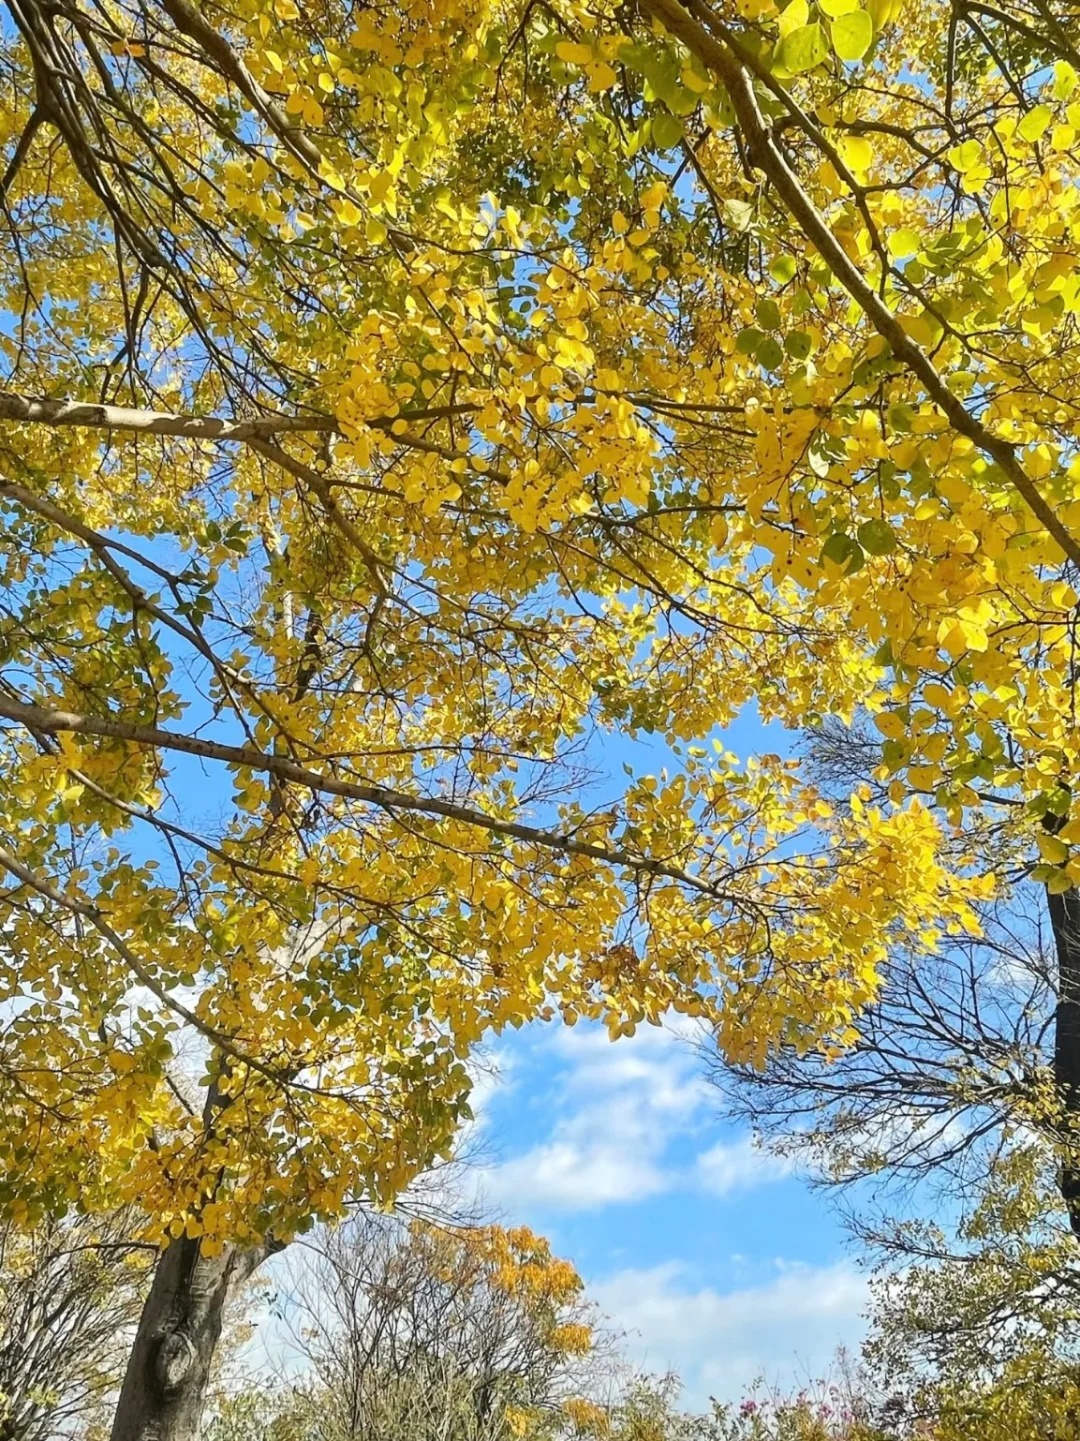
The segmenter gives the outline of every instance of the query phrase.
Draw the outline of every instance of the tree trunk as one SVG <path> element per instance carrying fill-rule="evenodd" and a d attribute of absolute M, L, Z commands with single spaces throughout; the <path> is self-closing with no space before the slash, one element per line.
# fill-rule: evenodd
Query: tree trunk
<path fill-rule="evenodd" d="M 1080 891 L 1072 889 L 1062 894 L 1047 894 L 1048 906 L 1055 942 L 1058 966 L 1057 1004 L 1055 1012 L 1054 1075 L 1059 1100 L 1062 1107 L 1061 1129 L 1065 1145 L 1065 1154 L 1059 1173 L 1059 1186 L 1075 1234 L 1080 1237 Z"/>
<path fill-rule="evenodd" d="M 268 1253 L 266 1248 L 226 1247 L 218 1257 L 203 1256 L 200 1240 L 183 1237 L 170 1243 L 159 1259 L 148 1298 L 141 1315 L 114 1418 L 110 1441 L 197 1441 L 213 1357 L 221 1334 L 224 1307 L 232 1289 L 248 1278 Z"/>

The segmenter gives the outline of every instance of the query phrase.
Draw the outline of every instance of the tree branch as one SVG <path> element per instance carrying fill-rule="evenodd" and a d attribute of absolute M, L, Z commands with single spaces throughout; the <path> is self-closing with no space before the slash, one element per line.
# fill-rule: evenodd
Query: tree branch
<path fill-rule="evenodd" d="M 24 126 L 10 160 L 0 181 L 0 204 L 5 201 L 9 190 L 24 162 L 37 132 L 46 118 L 41 108 L 35 108 Z"/>
<path fill-rule="evenodd" d="M 142 726 L 113 717 L 87 714 L 29 705 L 0 695 L 0 717 L 46 734 L 66 733 L 128 740 L 139 745 L 188 754 L 261 772 L 320 794 L 340 796 L 390 812 L 403 811 L 447 819 L 494 834 L 516 839 L 548 851 L 596 860 L 636 874 L 668 878 L 721 902 L 739 903 L 741 899 L 699 876 L 667 862 L 634 854 L 620 847 L 596 844 L 575 839 L 572 834 L 536 827 L 488 815 L 479 809 L 436 797 L 417 796 L 398 790 L 320 773 L 287 758 L 268 754 L 254 747 L 230 745 L 156 727 Z"/>
<path fill-rule="evenodd" d="M 741 127 L 752 163 L 767 176 L 806 239 L 814 245 L 832 272 L 888 344 L 893 354 L 921 381 L 928 395 L 958 432 L 969 439 L 1002 469 L 1042 525 L 1073 563 L 1080 566 L 1080 541 L 1069 531 L 1018 460 L 1015 446 L 983 425 L 951 391 L 927 354 L 906 332 L 897 316 L 870 286 L 860 269 L 848 256 L 777 145 L 757 102 L 751 76 L 736 38 L 711 11 L 708 31 L 675 0 L 641 0 L 643 9 L 685 45 L 724 84 Z"/>
<path fill-rule="evenodd" d="M 287 432 L 306 433 L 339 433 L 338 421 L 333 416 L 265 416 L 244 420 L 191 416 L 175 413 L 25 395 L 9 391 L 0 391 L 0 420 L 56 426 L 77 426 L 192 439 L 243 442 Z M 388 427 L 393 421 L 387 420 L 383 423 Z"/>

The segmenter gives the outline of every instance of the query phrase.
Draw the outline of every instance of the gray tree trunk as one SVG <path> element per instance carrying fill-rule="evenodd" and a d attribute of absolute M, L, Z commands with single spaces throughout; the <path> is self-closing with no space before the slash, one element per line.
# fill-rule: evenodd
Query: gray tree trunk
<path fill-rule="evenodd" d="M 159 1258 L 152 1284 L 137 1330 L 113 1422 L 111 1441 L 198 1441 L 212 1362 L 221 1333 L 225 1305 L 231 1292 L 245 1281 L 268 1254 L 267 1248 L 226 1247 L 218 1257 L 203 1256 L 200 1240 L 183 1237 L 171 1242 Z"/>

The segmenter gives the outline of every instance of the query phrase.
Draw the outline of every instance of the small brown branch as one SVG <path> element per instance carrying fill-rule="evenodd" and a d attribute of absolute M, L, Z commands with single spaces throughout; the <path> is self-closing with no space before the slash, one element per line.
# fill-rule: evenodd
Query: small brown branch
<path fill-rule="evenodd" d="M 0 205 L 5 202 L 9 190 L 24 162 L 34 138 L 46 117 L 39 106 L 30 115 L 21 133 L 11 158 L 0 181 Z"/>
<path fill-rule="evenodd" d="M 107 921 L 96 907 L 62 891 L 48 879 L 37 874 L 6 849 L 0 846 L 0 866 L 30 890 L 85 921 L 104 938 L 122 960 L 139 983 L 152 993 L 159 1002 L 236 1060 L 278 1082 L 288 1079 L 242 1051 L 230 1036 L 202 1020 L 164 987 Z"/>

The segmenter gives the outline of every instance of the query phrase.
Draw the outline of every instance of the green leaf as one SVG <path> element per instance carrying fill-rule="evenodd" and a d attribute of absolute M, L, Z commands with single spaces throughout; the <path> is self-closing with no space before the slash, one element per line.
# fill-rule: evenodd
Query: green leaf
<path fill-rule="evenodd" d="M 777 52 L 777 60 L 789 73 L 796 74 L 811 70 L 824 61 L 830 51 L 821 23 L 813 22 L 796 29 L 781 42 Z"/>
<path fill-rule="evenodd" d="M 708 93 L 703 102 L 703 111 L 706 124 L 712 129 L 724 129 L 733 126 L 735 122 L 735 114 L 729 98 L 725 92 L 715 88 Z"/>
<path fill-rule="evenodd" d="M 895 532 L 888 522 L 880 518 L 872 518 L 859 526 L 857 533 L 860 544 L 867 553 L 876 556 L 888 555 L 895 550 L 897 543 Z"/>
<path fill-rule="evenodd" d="M 1037 845 L 1043 861 L 1054 866 L 1063 866 L 1070 858 L 1070 846 L 1055 835 L 1043 832 L 1037 836 Z"/>
<path fill-rule="evenodd" d="M 838 57 L 847 62 L 855 62 L 861 60 L 873 42 L 873 22 L 868 12 L 858 9 L 837 18 L 832 22 L 831 29 L 833 47 Z"/>
<path fill-rule="evenodd" d="M 783 360 L 783 351 L 779 342 L 775 337 L 770 335 L 766 337 L 758 349 L 757 354 L 757 361 L 767 370 L 774 371 L 779 368 Z"/>
<path fill-rule="evenodd" d="M 784 338 L 784 348 L 790 357 L 796 360 L 804 360 L 810 355 L 812 348 L 812 338 L 804 331 L 792 331 Z"/>
<path fill-rule="evenodd" d="M 771 263 L 769 267 L 769 275 L 780 284 L 786 284 L 795 276 L 797 269 L 797 264 L 794 257 L 786 254 L 777 256 Z"/>
<path fill-rule="evenodd" d="M 900 770 L 910 758 L 912 749 L 910 742 L 895 739 L 885 740 L 882 746 L 882 760 L 892 775 Z"/>
<path fill-rule="evenodd" d="M 756 355 L 758 349 L 765 337 L 763 332 L 756 327 L 748 327 L 740 331 L 736 339 L 736 352 L 745 355 Z"/>
<path fill-rule="evenodd" d="M 838 565 L 843 566 L 847 574 L 851 574 L 862 568 L 864 561 L 864 554 L 862 548 L 854 538 L 841 531 L 829 536 L 822 548 L 821 560 L 829 560 Z"/>
<path fill-rule="evenodd" d="M 668 71 L 653 81 L 653 87 L 658 98 L 677 116 L 685 116 L 691 114 L 697 107 L 699 98 L 693 91 L 679 83 L 678 79 Z"/>
<path fill-rule="evenodd" d="M 726 221 L 738 232 L 744 232 L 749 226 L 753 218 L 753 206 L 750 202 L 735 198 L 726 198 L 723 207 Z"/>
<path fill-rule="evenodd" d="M 1069 814 L 1071 803 L 1071 792 L 1067 787 L 1059 785 L 1051 792 L 1047 796 L 1045 808 L 1052 814 L 1059 816 L 1065 816 Z"/>
<path fill-rule="evenodd" d="M 821 558 L 830 560 L 838 564 L 843 564 L 847 558 L 854 543 L 852 537 L 842 532 L 836 532 L 828 537 L 821 550 Z"/>
<path fill-rule="evenodd" d="M 654 115 L 652 121 L 652 138 L 657 147 L 662 150 L 671 149 L 683 139 L 685 131 L 683 120 L 666 109 L 660 109 Z"/>
<path fill-rule="evenodd" d="M 764 297 L 757 302 L 755 309 L 756 318 L 760 327 L 765 330 L 777 330 L 781 328 L 782 321 L 779 309 L 775 301 L 768 297 Z"/>

